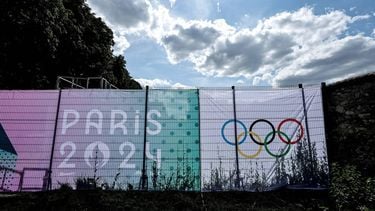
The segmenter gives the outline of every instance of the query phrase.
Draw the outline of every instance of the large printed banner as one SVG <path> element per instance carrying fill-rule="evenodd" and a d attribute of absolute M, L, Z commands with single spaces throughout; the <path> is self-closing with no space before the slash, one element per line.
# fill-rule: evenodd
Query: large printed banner
<path fill-rule="evenodd" d="M 305 112 L 301 89 L 297 88 L 273 89 L 236 89 L 235 94 L 235 109 L 233 105 L 233 90 L 229 89 L 223 90 L 200 90 L 201 118 L 201 152 L 202 178 L 202 191 L 244 190 L 249 191 L 266 191 L 289 185 L 309 187 L 326 186 L 328 181 L 328 173 L 325 144 L 324 126 L 320 87 L 310 87 L 305 90 L 305 98 L 306 116 Z M 237 152 L 236 149 L 236 137 L 237 139 Z M 306 130 L 308 124 L 310 130 Z M 238 160 L 238 172 L 237 169 L 237 158 Z M 236 108 L 236 119 L 234 114 Z"/>
<path fill-rule="evenodd" d="M 42 190 L 47 188 L 49 166 L 57 107 L 58 97 L 59 92 L 55 90 L 53 91 L 0 91 L 0 191 Z"/>
<path fill-rule="evenodd" d="M 147 126 L 151 129 L 159 129 L 158 133 L 154 132 L 153 134 L 147 136 L 147 140 L 150 144 L 150 155 L 155 153 L 158 157 L 157 163 L 156 161 L 148 158 L 148 165 L 149 185 L 150 189 L 163 190 L 200 190 L 200 178 L 199 123 L 198 90 L 150 90 L 149 97 L 149 111 L 157 111 L 155 115 L 159 125 L 149 121 Z"/>
<path fill-rule="evenodd" d="M 62 91 L 57 134 L 52 171 L 53 187 L 57 188 L 61 184 L 67 183 L 73 185 L 79 180 L 90 178 L 94 179 L 96 183 L 115 189 L 125 189 L 129 187 L 138 188 L 143 167 L 145 97 L 145 91 L 127 91 L 99 90 L 92 91 L 82 90 Z M 150 90 L 148 100 L 145 155 L 146 159 L 145 167 L 148 178 L 148 186 L 152 189 L 164 189 L 199 190 L 200 186 L 199 155 L 198 95 L 196 90 L 177 91 L 173 90 Z M 185 184 L 181 178 L 189 178 L 189 184 Z"/>
<path fill-rule="evenodd" d="M 301 88 L 265 89 L 216 89 L 184 90 L 152 89 L 147 92 L 147 113 L 146 111 L 146 90 L 62 90 L 59 98 L 59 91 L 0 91 L 0 191 L 18 191 L 55 189 L 66 183 L 74 188 L 86 188 L 93 184 L 104 189 L 141 189 L 142 175 L 144 169 L 146 188 L 151 190 L 216 191 L 236 190 L 255 191 L 265 191 L 285 186 L 304 187 L 325 187 L 327 183 L 328 166 L 326 156 L 324 126 L 320 87 L 313 86 L 304 88 L 304 102 Z"/>
<path fill-rule="evenodd" d="M 62 184 L 71 184 L 73 187 L 75 183 L 85 183 L 89 179 L 93 179 L 95 183 L 106 184 L 118 188 L 122 188 L 129 184 L 134 185 L 138 183 L 142 165 L 143 147 L 145 96 L 143 91 L 74 90 L 73 90 L 63 90 L 62 92 L 58 120 L 56 142 L 54 152 L 52 172 L 52 187 L 57 188 Z M 155 121 L 152 113 L 157 111 L 149 111 L 150 121 Z M 147 131 L 152 134 L 158 131 L 149 129 Z"/>

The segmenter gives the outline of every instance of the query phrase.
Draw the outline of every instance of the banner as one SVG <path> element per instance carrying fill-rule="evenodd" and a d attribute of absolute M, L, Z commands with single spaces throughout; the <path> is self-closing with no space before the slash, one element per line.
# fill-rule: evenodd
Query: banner
<path fill-rule="evenodd" d="M 235 185 L 234 183 L 236 176 L 236 154 L 235 145 L 233 141 L 234 135 L 234 124 L 230 124 L 234 118 L 233 93 L 231 89 L 199 89 L 200 101 L 200 120 L 201 124 L 200 128 L 201 134 L 201 184 L 202 190 L 208 191 L 211 190 L 216 191 L 233 189 Z M 232 141 L 228 143 L 222 137 L 222 132 Z M 225 125 L 225 131 L 220 129 L 224 123 Z"/>
<path fill-rule="evenodd" d="M 58 90 L 52 91 L 0 91 L 0 186 L 0 191 L 16 191 L 39 190 L 47 190 L 48 174 L 52 145 L 58 98 Z"/>
<path fill-rule="evenodd" d="M 0 91 L 0 191 L 24 191 L 58 189 L 64 184 L 79 189 L 99 188 L 109 190 L 136 190 L 225 191 L 231 190 L 252 191 L 268 191 L 283 187 L 302 188 L 325 188 L 328 184 L 328 164 L 327 160 L 321 90 L 320 86 L 309 86 L 302 88 L 226 88 L 186 89 L 182 90 L 164 89 L 138 90 L 79 90 L 43 91 Z"/>
<path fill-rule="evenodd" d="M 319 185 L 326 186 L 328 181 L 328 172 L 325 146 L 324 127 L 320 89 L 313 87 L 305 90 L 306 100 L 305 111 L 301 89 L 297 88 L 273 89 L 264 89 L 210 90 L 200 90 L 201 114 L 201 139 L 202 187 L 203 191 L 242 190 L 251 191 L 263 191 L 275 189 L 287 185 L 297 185 L 306 187 Z M 306 123 L 310 124 L 309 129 L 313 127 L 308 133 Z M 235 134 L 235 122 L 237 122 L 237 131 Z M 237 152 L 236 149 L 236 136 L 237 138 Z"/>
<path fill-rule="evenodd" d="M 57 134 L 53 160 L 52 177 L 52 187 L 57 188 L 62 184 L 68 184 L 72 186 L 86 185 L 93 183 L 118 189 L 125 189 L 129 186 L 136 186 L 139 182 L 142 167 L 144 123 L 144 113 L 145 93 L 141 90 L 136 91 L 110 90 L 62 90 L 59 115 L 58 114 Z M 154 121 L 151 117 L 149 121 Z"/>
<path fill-rule="evenodd" d="M 199 119 L 198 90 L 150 90 L 149 95 L 149 103 L 148 110 L 151 118 L 155 119 L 155 121 L 148 121 L 148 127 L 152 133 L 147 135 L 147 140 L 151 147 L 145 152 L 150 154 L 147 164 L 147 168 L 149 177 L 149 188 L 156 190 L 200 190 L 200 182 Z"/>
<path fill-rule="evenodd" d="M 119 189 L 125 189 L 129 188 L 138 189 L 142 175 L 143 165 L 143 150 L 145 146 L 145 169 L 149 187 L 155 189 L 168 189 L 199 190 L 199 125 L 197 125 L 199 111 L 197 106 L 198 98 L 195 90 L 178 91 L 172 90 L 150 90 L 148 100 L 146 138 L 146 143 L 144 147 L 145 91 L 126 91 L 98 90 L 92 91 L 80 90 L 67 91 L 63 90 L 61 99 L 53 169 L 53 187 L 56 188 L 65 183 L 73 186 L 78 182 L 85 182 L 89 179 L 104 188 Z M 185 184 L 186 180 L 190 184 Z"/>

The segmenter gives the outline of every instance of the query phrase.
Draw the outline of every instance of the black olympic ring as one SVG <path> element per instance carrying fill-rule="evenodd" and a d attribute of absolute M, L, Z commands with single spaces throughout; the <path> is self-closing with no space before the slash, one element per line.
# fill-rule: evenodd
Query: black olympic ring
<path fill-rule="evenodd" d="M 267 146 L 269 144 L 274 140 L 276 132 L 274 126 L 273 127 L 272 123 L 265 119 L 259 119 L 255 121 L 251 124 L 251 125 L 249 129 L 249 132 L 254 131 L 252 130 L 255 124 L 259 122 L 264 122 L 271 126 L 272 132 L 272 137 L 268 140 L 270 141 L 266 142 Z M 265 143 L 259 142 L 256 140 L 254 138 L 252 133 L 249 133 L 250 137 L 254 143 L 255 143 L 259 145 L 265 145 L 263 144 Z"/>

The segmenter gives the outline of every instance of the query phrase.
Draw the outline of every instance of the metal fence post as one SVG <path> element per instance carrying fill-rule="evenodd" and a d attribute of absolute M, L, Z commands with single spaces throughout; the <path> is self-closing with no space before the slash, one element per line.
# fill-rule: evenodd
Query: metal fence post
<path fill-rule="evenodd" d="M 104 87 L 103 88 L 104 82 L 104 78 L 102 76 L 100 79 L 100 88 L 103 89 Z"/>
<path fill-rule="evenodd" d="M 147 190 L 148 186 L 148 179 L 146 169 L 146 154 L 147 130 L 147 122 L 148 104 L 148 94 L 149 88 L 150 87 L 146 86 L 145 95 L 145 103 L 144 122 L 144 133 L 143 158 L 143 163 L 141 181 L 141 189 L 143 190 Z"/>
<path fill-rule="evenodd" d="M 202 162 L 201 141 L 201 123 L 200 110 L 201 112 L 200 103 L 200 93 L 199 89 L 197 89 L 198 103 L 198 123 L 199 129 L 198 127 L 199 149 L 199 171 L 200 175 L 199 182 L 199 189 L 201 193 L 202 191 L 201 181 L 202 179 Z"/>
<path fill-rule="evenodd" d="M 325 138 L 327 151 L 326 157 L 327 155 L 327 160 L 328 162 L 328 158 L 329 144 L 329 133 L 327 127 L 328 123 L 328 119 L 326 116 L 326 115 L 328 112 L 328 106 L 327 101 L 328 97 L 327 96 L 326 84 L 327 83 L 323 82 L 321 84 L 321 100 L 322 104 L 323 120 L 325 134 Z"/>
<path fill-rule="evenodd" d="M 60 89 L 60 78 L 58 75 L 56 82 L 56 89 Z"/>
<path fill-rule="evenodd" d="M 49 163 L 48 176 L 47 186 L 47 190 L 50 190 L 52 187 L 52 177 L 51 179 L 52 173 L 52 167 L 54 152 L 55 145 L 57 133 L 58 118 L 59 116 L 60 107 L 61 95 L 62 91 L 63 90 L 59 89 L 59 92 L 57 105 L 55 121 L 53 137 L 51 151 Z"/>
<path fill-rule="evenodd" d="M 304 116 L 306 129 L 306 133 L 307 137 L 308 145 L 311 168 L 311 173 L 314 174 L 313 169 L 313 161 L 311 145 L 310 135 L 309 132 L 308 119 L 306 107 L 305 96 L 304 89 L 302 84 L 299 84 L 299 88 L 301 89 L 303 105 Z"/>
<path fill-rule="evenodd" d="M 238 150 L 238 144 L 237 129 L 237 125 L 236 108 L 235 90 L 235 86 L 232 86 L 233 102 L 234 121 L 234 127 L 235 141 L 236 159 L 236 176 L 235 187 L 238 188 L 240 187 L 240 174 L 239 167 Z"/>

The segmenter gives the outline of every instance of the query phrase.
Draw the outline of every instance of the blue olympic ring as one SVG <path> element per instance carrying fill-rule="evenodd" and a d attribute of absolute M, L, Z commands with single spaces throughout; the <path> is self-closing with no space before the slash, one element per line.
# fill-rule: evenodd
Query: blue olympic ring
<path fill-rule="evenodd" d="M 227 143 L 234 146 L 237 144 L 235 143 L 233 143 L 228 140 L 225 136 L 224 134 L 224 130 L 227 124 L 231 123 L 229 122 L 234 122 L 235 120 L 233 119 L 229 119 L 231 120 L 227 120 L 223 125 L 221 129 L 221 133 L 222 137 L 226 143 Z M 247 133 L 245 133 L 245 134 L 241 140 L 241 141 L 238 142 L 238 145 L 242 144 L 246 139 L 247 137 Z M 243 122 L 242 122 L 238 120 L 235 121 L 240 124 L 243 128 L 246 132 L 247 130 L 247 129 Z"/>

